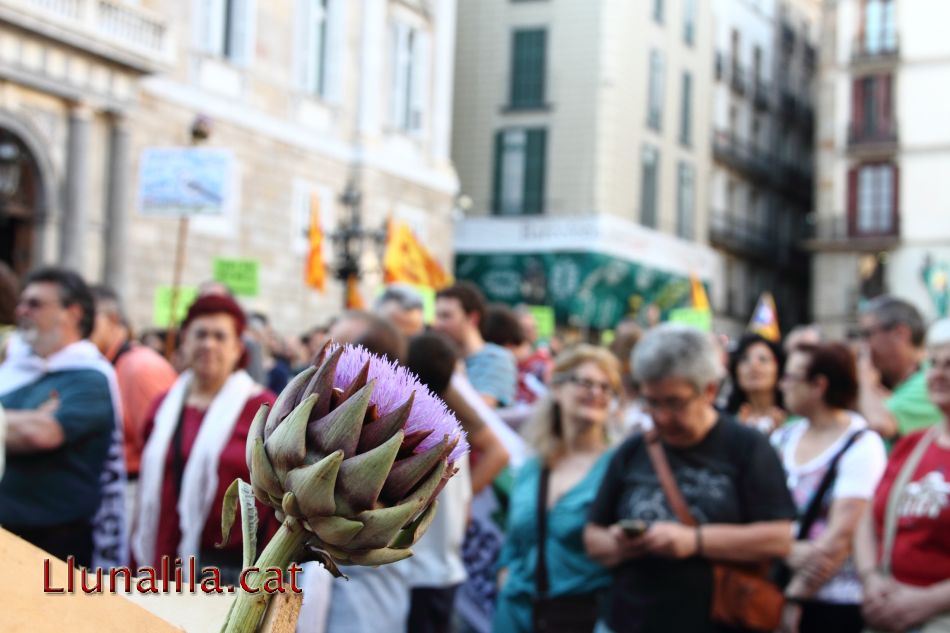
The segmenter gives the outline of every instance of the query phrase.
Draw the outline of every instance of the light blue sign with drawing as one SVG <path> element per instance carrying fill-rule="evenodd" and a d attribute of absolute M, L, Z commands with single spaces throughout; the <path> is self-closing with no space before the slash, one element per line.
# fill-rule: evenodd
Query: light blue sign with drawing
<path fill-rule="evenodd" d="M 155 147 L 144 149 L 141 159 L 139 174 L 139 211 L 146 215 L 169 216 L 220 216 L 225 214 L 232 203 L 235 174 L 235 158 L 231 151 L 217 148 Z"/>

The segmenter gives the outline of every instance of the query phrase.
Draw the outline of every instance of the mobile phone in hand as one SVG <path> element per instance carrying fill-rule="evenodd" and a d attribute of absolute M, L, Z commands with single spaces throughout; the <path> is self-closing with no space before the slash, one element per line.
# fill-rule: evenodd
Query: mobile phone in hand
<path fill-rule="evenodd" d="M 625 519 L 618 522 L 618 524 L 624 532 L 627 537 L 633 538 L 637 538 L 644 535 L 649 528 L 649 524 L 645 521 L 637 519 Z"/>

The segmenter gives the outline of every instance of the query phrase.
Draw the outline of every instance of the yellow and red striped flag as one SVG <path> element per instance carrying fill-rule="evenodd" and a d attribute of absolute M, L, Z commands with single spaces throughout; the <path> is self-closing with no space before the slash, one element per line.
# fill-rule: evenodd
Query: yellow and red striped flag
<path fill-rule="evenodd" d="M 322 292 L 326 290 L 326 268 L 323 258 L 322 248 L 323 242 L 323 234 L 320 222 L 319 195 L 314 191 L 310 197 L 310 220 L 308 232 L 309 244 L 305 272 L 305 280 L 308 285 Z"/>
<path fill-rule="evenodd" d="M 360 291 L 358 279 L 354 274 L 347 278 L 346 287 L 346 298 L 345 305 L 347 310 L 354 310 L 361 311 L 366 309 L 366 304 Z"/>

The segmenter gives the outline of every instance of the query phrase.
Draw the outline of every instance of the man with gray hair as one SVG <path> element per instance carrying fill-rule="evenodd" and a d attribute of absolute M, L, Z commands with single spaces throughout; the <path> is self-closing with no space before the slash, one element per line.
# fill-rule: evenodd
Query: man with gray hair
<path fill-rule="evenodd" d="M 921 314 L 912 304 L 892 296 L 884 295 L 874 299 L 863 308 L 859 316 L 862 343 L 858 359 L 859 381 L 858 407 L 872 428 L 886 439 L 893 440 L 915 430 L 931 426 L 941 420 L 941 412 L 930 402 L 926 388 L 926 372 L 923 366 L 923 345 L 926 328 Z"/>
<path fill-rule="evenodd" d="M 639 382 L 645 408 L 653 418 L 655 432 L 633 435 L 615 450 L 590 510 L 583 538 L 588 556 L 610 568 L 613 578 L 604 612 L 608 631 L 670 632 L 719 630 L 711 621 L 713 560 L 760 565 L 787 555 L 791 545 L 791 521 L 797 513 L 786 484 L 784 470 L 766 436 L 713 408 L 722 369 L 717 349 L 709 334 L 683 325 L 664 324 L 647 331 L 633 352 L 633 370 Z M 649 452 L 661 451 L 694 525 L 687 525 L 668 499 Z"/>
<path fill-rule="evenodd" d="M 412 287 L 404 284 L 394 284 L 387 287 L 374 304 L 374 312 L 391 323 L 407 337 L 418 335 L 424 330 L 424 302 L 421 294 Z"/>

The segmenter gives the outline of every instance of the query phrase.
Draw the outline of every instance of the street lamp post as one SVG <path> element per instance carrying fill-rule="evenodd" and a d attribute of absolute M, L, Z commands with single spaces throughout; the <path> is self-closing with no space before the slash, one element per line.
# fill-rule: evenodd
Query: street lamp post
<path fill-rule="evenodd" d="M 347 210 L 339 226 L 329 237 L 334 248 L 336 261 L 333 267 L 336 277 L 346 285 L 344 296 L 344 309 L 348 309 L 349 287 L 362 277 L 360 258 L 367 241 L 378 249 L 382 248 L 386 240 L 386 228 L 372 229 L 364 228 L 362 224 L 362 194 L 358 181 L 358 176 L 354 172 L 340 197 L 340 202 Z"/>

